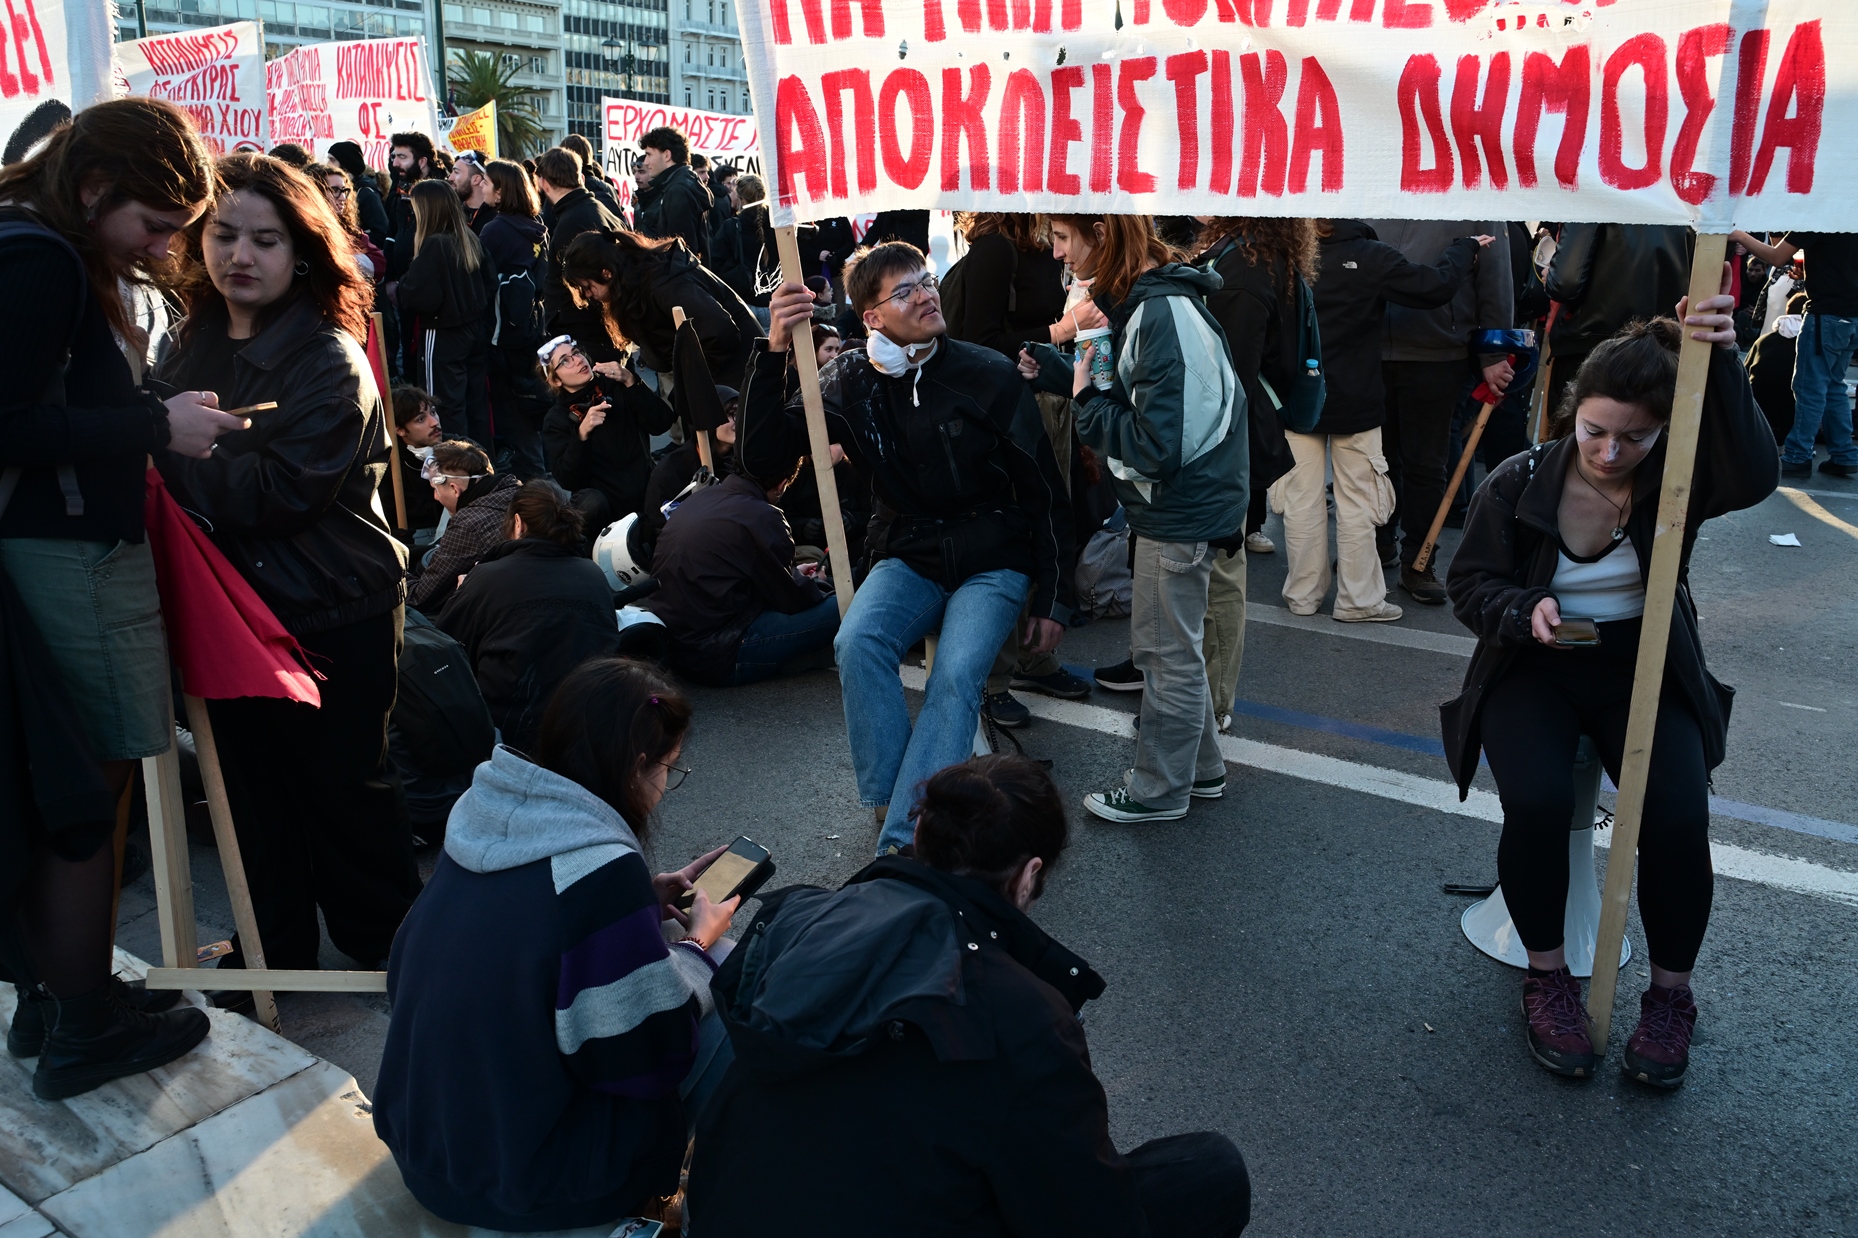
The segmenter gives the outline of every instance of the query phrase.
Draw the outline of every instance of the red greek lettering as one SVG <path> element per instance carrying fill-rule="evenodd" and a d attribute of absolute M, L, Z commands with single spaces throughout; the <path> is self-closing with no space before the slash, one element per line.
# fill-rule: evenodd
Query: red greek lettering
<path fill-rule="evenodd" d="M 1176 25 L 1184 27 L 1193 27 L 1205 16 L 1210 0 L 1163 0 L 1163 10 Z"/>
<path fill-rule="evenodd" d="M 846 162 L 847 145 L 843 133 L 843 96 L 848 90 L 854 96 L 854 122 L 858 192 L 867 193 L 876 189 L 875 126 L 875 109 L 868 69 L 850 69 L 823 74 L 820 82 L 830 143 L 829 191 L 833 197 L 848 197 Z"/>
<path fill-rule="evenodd" d="M 925 0 L 924 9 L 924 41 L 933 42 L 944 41 L 946 37 L 946 25 L 941 0 Z"/>
<path fill-rule="evenodd" d="M 826 40 L 825 21 L 820 0 L 800 0 L 809 44 L 823 44 Z M 772 0 L 771 15 L 776 45 L 787 45 L 793 42 L 789 11 L 789 0 Z"/>
<path fill-rule="evenodd" d="M 1586 44 L 1569 48 L 1559 64 L 1542 52 L 1531 52 L 1524 58 L 1519 108 L 1512 144 L 1519 186 L 1533 189 L 1538 183 L 1535 150 L 1540 121 L 1544 110 L 1563 115 L 1563 124 L 1554 167 L 1558 184 L 1570 190 L 1577 186 L 1580 158 L 1586 135 L 1591 101 L 1591 50 Z"/>
<path fill-rule="evenodd" d="M 933 105 L 929 83 L 922 73 L 914 69 L 901 68 L 892 71 L 886 78 L 879 95 L 880 145 L 885 175 L 893 183 L 905 189 L 914 189 L 921 185 L 928 172 L 935 140 Z M 899 143 L 899 128 L 896 123 L 896 105 L 900 98 L 908 102 L 910 113 L 910 148 L 906 157 Z"/>
<path fill-rule="evenodd" d="M 1761 192 L 1780 146 L 1790 149 L 1786 185 L 1788 193 L 1805 194 L 1813 188 L 1817 149 L 1821 135 L 1826 87 L 1826 66 L 1820 22 L 1815 20 L 1797 26 L 1781 59 L 1761 141 L 1749 177 L 1747 192 L 1750 196 Z"/>
<path fill-rule="evenodd" d="M 1302 62 L 1290 160 L 1288 189 L 1298 195 L 1306 191 L 1311 158 L 1319 153 L 1322 157 L 1320 188 L 1324 192 L 1339 192 L 1344 184 L 1344 134 L 1339 100 L 1331 82 L 1315 57 L 1306 57 Z"/>
<path fill-rule="evenodd" d="M 1479 188 L 1482 178 L 1482 163 L 1477 144 L 1482 143 L 1484 159 L 1488 161 L 1491 185 L 1497 189 L 1507 188 L 1509 178 L 1502 149 L 1502 131 L 1510 79 L 1510 58 L 1508 52 L 1497 52 L 1492 56 L 1481 103 L 1478 99 L 1479 56 L 1467 55 L 1459 58 L 1451 105 L 1451 126 L 1457 143 L 1463 184 L 1468 189 Z"/>
<path fill-rule="evenodd" d="M 1686 111 L 1671 157 L 1671 182 L 1680 200 L 1693 205 L 1703 203 L 1714 190 L 1718 179 L 1715 175 L 1695 171 L 1694 162 L 1701 139 L 1716 101 L 1710 90 L 1707 60 L 1727 53 L 1733 41 L 1733 30 L 1726 22 L 1689 30 L 1680 38 L 1677 54 L 1677 80 Z"/>
<path fill-rule="evenodd" d="M 780 204 L 789 206 L 797 202 L 797 181 L 805 176 L 808 197 L 819 198 L 827 188 L 828 178 L 825 163 L 825 142 L 811 98 L 799 77 L 789 75 L 777 83 L 775 132 L 778 175 L 777 188 Z"/>
<path fill-rule="evenodd" d="M 1410 57 L 1399 81 L 1398 101 L 1403 133 L 1403 147 L 1401 185 L 1403 191 L 1417 193 L 1444 193 L 1450 189 L 1454 174 L 1453 156 L 1441 114 L 1440 97 L 1441 69 L 1435 56 L 1424 54 Z M 1432 167 L 1422 168 L 1423 143 L 1429 135 L 1432 148 Z"/>
<path fill-rule="evenodd" d="M 1177 123 L 1179 138 L 1179 158 L 1178 187 L 1184 190 L 1193 189 L 1197 183 L 1200 142 L 1198 123 L 1198 104 L 1197 77 L 1208 71 L 1208 57 L 1206 51 L 1194 51 L 1169 57 L 1166 63 L 1166 76 L 1175 86 Z"/>
<path fill-rule="evenodd" d="M 1008 194 L 1022 191 L 1033 193 L 1043 191 L 1043 157 L 1045 145 L 1045 98 L 1037 76 L 1030 69 L 1019 69 L 1009 75 L 1004 89 L 999 122 L 998 144 L 999 192 Z"/>
<path fill-rule="evenodd" d="M 49 50 L 36 11 L 36 0 L 22 0 L 33 44 L 36 45 L 40 76 L 46 84 L 55 84 L 54 68 Z M 16 26 L 16 40 L 19 44 L 23 69 L 23 39 L 19 39 Z"/>
<path fill-rule="evenodd" d="M 942 187 L 945 192 L 960 190 L 960 145 L 965 134 L 970 166 L 969 186 L 974 189 L 990 188 L 991 174 L 987 159 L 987 138 L 982 110 L 990 90 L 990 70 L 984 63 L 970 67 L 970 89 L 963 95 L 960 68 L 943 69 L 942 130 Z"/>
<path fill-rule="evenodd" d="M 1079 194 L 1082 189 L 1080 177 L 1068 169 L 1070 147 L 1083 141 L 1082 125 L 1072 112 L 1072 93 L 1084 84 L 1083 66 L 1070 65 L 1054 68 L 1051 77 L 1051 142 L 1046 183 L 1053 194 Z"/>
<path fill-rule="evenodd" d="M 1742 38 L 1739 49 L 1735 107 L 1733 121 L 1731 150 L 1730 193 L 1740 195 L 1745 191 L 1754 151 L 1770 35 L 1766 28 L 1748 31 Z"/>
<path fill-rule="evenodd" d="M 1430 3 L 1407 0 L 1385 0 L 1383 15 L 1383 27 L 1393 29 L 1411 29 L 1430 28 L 1433 23 L 1433 11 Z"/>
<path fill-rule="evenodd" d="M 1108 64 L 1097 62 L 1092 64 L 1093 105 L 1092 146 L 1090 170 L 1090 188 L 1092 193 L 1106 193 L 1111 187 L 1114 148 L 1113 83 L 1113 70 Z"/>
<path fill-rule="evenodd" d="M 1254 198 L 1261 191 L 1273 196 L 1283 195 L 1290 149 L 1289 131 L 1280 107 L 1288 80 L 1287 60 L 1282 53 L 1272 49 L 1263 54 L 1249 53 L 1239 57 L 1244 96 L 1243 105 L 1244 146 L 1237 190 L 1239 197 Z"/>
<path fill-rule="evenodd" d="M 1213 192 L 1224 194 L 1231 192 L 1233 144 L 1235 139 L 1233 84 L 1230 51 L 1214 50 L 1211 59 L 1212 101 L 1211 105 L 1212 153 L 1209 187 Z"/>
<path fill-rule="evenodd" d="M 885 26 L 881 0 L 856 0 L 861 14 L 863 34 L 868 38 L 884 37 Z M 855 0 L 833 0 L 831 21 L 833 39 L 852 39 L 852 7 Z"/>
<path fill-rule="evenodd" d="M 1601 126 L 1599 169 L 1604 183 L 1624 191 L 1649 187 L 1662 178 L 1664 149 L 1669 113 L 1669 84 L 1666 60 L 1667 48 L 1663 39 L 1653 33 L 1642 33 L 1622 43 L 1609 57 L 1602 73 Z M 1624 124 L 1619 97 L 1619 86 L 1626 73 L 1636 66 L 1643 76 L 1645 95 L 1643 121 L 1645 164 L 1636 169 L 1624 163 Z"/>
<path fill-rule="evenodd" d="M 1137 92 L 1137 84 L 1154 76 L 1158 68 L 1158 58 L 1154 56 L 1123 59 L 1118 77 L 1117 101 L 1122 114 L 1119 132 L 1117 166 L 1117 187 L 1131 194 L 1155 192 L 1156 178 L 1139 167 L 1140 128 L 1146 111 Z"/>

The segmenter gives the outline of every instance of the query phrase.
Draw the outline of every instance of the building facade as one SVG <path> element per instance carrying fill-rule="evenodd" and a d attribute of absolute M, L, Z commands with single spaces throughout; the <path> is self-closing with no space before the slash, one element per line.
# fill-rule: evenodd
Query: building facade
<path fill-rule="evenodd" d="M 586 137 L 598 152 L 602 147 L 601 98 L 606 96 L 660 103 L 671 103 L 671 52 L 669 0 L 562 0 L 562 37 L 567 115 L 566 130 Z"/>
<path fill-rule="evenodd" d="M 323 0 L 313 4 L 279 0 L 144 0 L 148 34 L 170 33 L 246 20 L 262 21 L 268 58 L 273 58 L 303 44 L 353 39 L 419 37 L 427 40 L 428 60 L 431 64 L 429 0 L 373 0 L 369 3 Z M 117 38 L 123 42 L 137 38 L 135 0 L 124 0 L 117 5 Z"/>
<path fill-rule="evenodd" d="M 752 111 L 735 0 L 670 0 L 673 31 L 673 77 L 670 88 L 673 104 L 732 114 L 746 114 Z"/>
<path fill-rule="evenodd" d="M 450 60 L 467 50 L 496 55 L 513 70 L 512 84 L 528 92 L 535 104 L 535 114 L 546 135 L 538 151 L 558 142 L 568 132 L 564 72 L 563 5 L 555 0 L 443 0 L 443 39 Z"/>

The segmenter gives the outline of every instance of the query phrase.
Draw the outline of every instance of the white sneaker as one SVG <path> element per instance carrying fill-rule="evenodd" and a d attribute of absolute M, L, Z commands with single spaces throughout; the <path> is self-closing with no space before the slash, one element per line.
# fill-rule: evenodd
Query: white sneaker
<path fill-rule="evenodd" d="M 1296 603 L 1286 602 L 1286 606 L 1290 613 L 1300 617 L 1309 617 L 1315 615 L 1318 609 L 1318 604 L 1309 604 L 1307 608 Z"/>
<path fill-rule="evenodd" d="M 1217 728 L 1220 733 L 1225 733 L 1229 732 L 1233 719 L 1233 715 L 1229 713 L 1226 713 L 1217 715 Z"/>
<path fill-rule="evenodd" d="M 1332 618 L 1340 622 L 1392 622 L 1403 618 L 1403 611 L 1400 606 L 1383 600 L 1373 608 L 1365 611 L 1346 613 L 1339 611 L 1333 612 Z"/>
<path fill-rule="evenodd" d="M 1274 542 L 1260 530 L 1247 535 L 1244 543 L 1246 551 L 1250 554 L 1265 555 L 1274 553 L 1276 548 Z"/>

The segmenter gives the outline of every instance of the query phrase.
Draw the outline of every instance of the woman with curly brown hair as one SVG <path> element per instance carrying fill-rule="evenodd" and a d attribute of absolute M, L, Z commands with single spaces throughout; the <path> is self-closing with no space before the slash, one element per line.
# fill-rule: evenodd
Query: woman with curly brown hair
<path fill-rule="evenodd" d="M 202 460 L 165 452 L 156 462 L 178 501 L 204 521 L 214 541 L 300 643 L 319 674 L 322 707 L 259 697 L 209 703 L 267 962 L 276 968 L 317 967 L 319 905 L 335 946 L 366 967 L 381 962 L 419 886 L 406 816 L 386 769 L 386 723 L 396 692 L 405 589 L 405 553 L 391 536 L 376 493 L 390 461 L 383 403 L 362 348 L 372 293 L 354 261 L 350 242 L 320 186 L 276 159 L 237 153 L 219 161 L 223 194 L 188 234 L 194 258 L 183 293 L 187 315 L 161 376 L 176 385 L 216 392 L 222 404 L 279 403 Z M 220 967 L 243 965 L 237 949 Z"/>

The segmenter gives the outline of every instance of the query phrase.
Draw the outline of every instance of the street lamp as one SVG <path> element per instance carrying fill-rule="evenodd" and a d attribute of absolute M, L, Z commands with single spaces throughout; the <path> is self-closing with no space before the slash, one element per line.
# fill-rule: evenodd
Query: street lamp
<path fill-rule="evenodd" d="M 615 36 L 608 36 L 600 45 L 605 55 L 604 59 L 610 62 L 617 58 L 613 53 L 621 50 L 625 53 L 621 61 L 625 84 L 622 89 L 628 92 L 635 91 L 632 83 L 634 59 L 629 38 L 623 41 Z"/>

